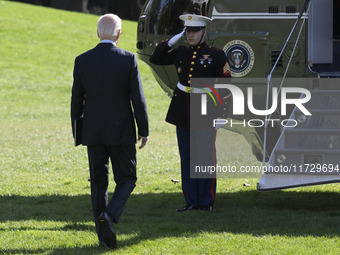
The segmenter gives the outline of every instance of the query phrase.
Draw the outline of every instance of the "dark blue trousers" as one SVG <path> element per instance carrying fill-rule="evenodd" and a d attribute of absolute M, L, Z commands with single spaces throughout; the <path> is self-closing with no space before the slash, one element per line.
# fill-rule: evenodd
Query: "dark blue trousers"
<path fill-rule="evenodd" d="M 196 131 L 190 130 L 185 128 L 177 127 L 177 137 L 179 150 L 181 161 L 181 168 L 182 188 L 186 203 L 192 205 L 196 207 L 202 206 L 213 205 L 215 200 L 216 192 L 216 177 L 212 175 L 212 178 L 190 178 L 190 165 L 191 161 L 190 152 L 191 149 L 198 150 L 202 150 L 197 152 L 207 155 L 208 152 L 209 156 L 210 164 L 216 165 L 215 146 L 215 137 L 216 132 L 214 130 L 204 131 L 202 132 L 213 138 L 208 141 L 209 145 L 205 143 L 205 141 Z M 202 145 L 200 146 L 195 146 L 195 148 L 190 148 L 190 135 L 194 136 L 195 141 L 196 145 Z M 204 137 L 208 137 L 205 134 Z"/>
<path fill-rule="evenodd" d="M 123 211 L 125 205 L 130 195 L 134 188 L 137 179 L 136 174 L 136 153 L 135 144 L 130 145 L 119 145 L 115 146 L 107 145 L 87 146 L 90 170 L 91 188 L 91 196 L 94 219 L 96 224 L 96 230 L 98 234 L 97 218 L 99 217 L 102 212 L 106 211 L 110 216 L 113 222 L 117 223 Z M 111 161 L 114 178 L 116 185 L 112 198 L 109 200 L 108 195 L 109 173 L 109 162 L 111 158 Z"/>

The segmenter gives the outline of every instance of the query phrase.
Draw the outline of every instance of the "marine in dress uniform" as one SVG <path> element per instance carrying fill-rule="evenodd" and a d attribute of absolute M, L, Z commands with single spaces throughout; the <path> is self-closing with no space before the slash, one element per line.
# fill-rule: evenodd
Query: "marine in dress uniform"
<path fill-rule="evenodd" d="M 190 126 L 190 97 L 195 91 L 191 85 L 192 78 L 207 78 L 230 77 L 230 70 L 226 55 L 222 50 L 211 47 L 207 45 L 204 38 L 206 31 L 207 22 L 211 21 L 209 17 L 191 14 L 180 15 L 180 19 L 184 21 L 185 28 L 181 33 L 158 45 L 150 58 L 150 62 L 157 65 L 175 65 L 179 80 L 178 84 L 173 93 L 173 95 L 166 118 L 167 122 L 176 125 L 177 137 L 181 161 L 182 190 L 187 204 L 182 208 L 176 210 L 181 212 L 198 209 L 205 210 L 211 210 L 215 200 L 216 190 L 216 177 L 208 178 L 190 178 L 190 149 L 204 148 L 209 148 L 204 151 L 197 151 L 197 153 L 207 155 L 210 159 L 211 164 L 216 165 L 215 146 L 215 141 L 216 129 L 210 128 L 208 132 L 204 130 L 204 137 L 210 139 L 200 139 L 202 130 Z M 173 49 L 173 45 L 181 38 L 184 33 L 190 47 L 182 46 Z M 195 148 L 190 148 L 190 136 L 195 142 Z"/>

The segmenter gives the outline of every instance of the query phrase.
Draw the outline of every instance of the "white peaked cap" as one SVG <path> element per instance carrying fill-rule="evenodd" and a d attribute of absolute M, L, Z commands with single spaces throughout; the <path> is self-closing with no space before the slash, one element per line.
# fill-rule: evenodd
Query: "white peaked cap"
<path fill-rule="evenodd" d="M 192 14 L 183 14 L 185 15 L 181 15 L 179 18 L 184 21 L 184 26 L 187 27 L 204 27 L 208 24 L 207 23 L 211 21 L 211 19 L 205 16 L 198 15 Z"/>

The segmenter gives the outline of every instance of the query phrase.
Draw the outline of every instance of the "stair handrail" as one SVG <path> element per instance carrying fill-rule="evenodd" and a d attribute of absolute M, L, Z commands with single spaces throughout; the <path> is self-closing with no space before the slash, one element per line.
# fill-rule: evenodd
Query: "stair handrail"
<path fill-rule="evenodd" d="M 308 15 L 310 4 L 309 5 L 310 0 L 306 0 L 303 6 L 293 27 L 289 35 L 288 36 L 286 41 L 272 69 L 267 78 L 267 85 L 266 106 L 266 110 L 268 110 L 269 100 L 269 96 L 270 90 L 272 87 L 271 81 L 272 75 L 280 59 L 290 40 L 293 33 L 294 33 L 297 26 L 302 16 L 306 9 L 306 13 L 305 16 Z M 278 90 L 277 95 L 279 95 L 285 79 L 292 60 L 294 54 L 297 46 L 297 44 L 301 35 L 302 29 L 304 27 L 305 21 L 307 19 L 303 19 L 303 21 L 300 27 L 299 33 L 294 45 L 288 64 L 282 79 Z M 273 114 L 268 114 L 270 115 L 265 115 L 264 133 L 263 150 L 263 158 L 262 162 L 263 168 L 265 165 L 266 154 L 267 132 L 268 120 L 271 116 Z"/>

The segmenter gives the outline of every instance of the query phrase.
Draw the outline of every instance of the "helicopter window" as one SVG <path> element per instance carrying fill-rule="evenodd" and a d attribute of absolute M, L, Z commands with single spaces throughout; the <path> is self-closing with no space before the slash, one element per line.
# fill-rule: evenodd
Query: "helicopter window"
<path fill-rule="evenodd" d="M 286 13 L 291 13 L 292 14 L 296 13 L 296 6 L 286 6 Z"/>
<path fill-rule="evenodd" d="M 269 8 L 268 12 L 271 13 L 278 13 L 279 11 L 279 7 L 277 6 L 269 6 Z"/>
<path fill-rule="evenodd" d="M 183 23 L 178 17 L 183 14 L 188 13 L 197 14 L 206 16 L 208 15 L 209 7 L 210 0 L 150 0 L 145 8 L 144 13 L 148 15 L 149 23 L 148 29 L 150 34 L 164 35 L 171 34 L 176 34 L 182 31 L 183 27 Z"/>
<path fill-rule="evenodd" d="M 149 0 L 147 4 L 145 5 L 144 9 L 143 14 L 148 14 L 152 5 L 153 0 Z"/>
<path fill-rule="evenodd" d="M 268 5 L 272 5 L 274 6 L 279 5 L 278 2 L 280 1 L 266 0 L 247 1 L 243 0 L 234 1 L 220 0 L 215 0 L 214 6 L 218 13 L 232 13 L 259 12 L 267 12 L 268 10 Z M 275 13 L 277 12 L 272 12 Z"/>

